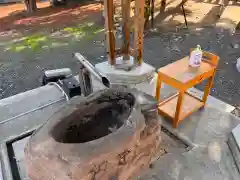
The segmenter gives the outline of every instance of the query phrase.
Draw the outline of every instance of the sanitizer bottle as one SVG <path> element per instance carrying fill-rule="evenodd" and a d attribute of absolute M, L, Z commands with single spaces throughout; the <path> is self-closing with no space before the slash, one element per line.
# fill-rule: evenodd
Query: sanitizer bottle
<path fill-rule="evenodd" d="M 197 48 L 196 48 L 191 52 L 189 60 L 189 65 L 192 67 L 199 67 L 201 63 L 202 57 L 202 53 L 203 55 L 200 45 L 197 45 Z"/>

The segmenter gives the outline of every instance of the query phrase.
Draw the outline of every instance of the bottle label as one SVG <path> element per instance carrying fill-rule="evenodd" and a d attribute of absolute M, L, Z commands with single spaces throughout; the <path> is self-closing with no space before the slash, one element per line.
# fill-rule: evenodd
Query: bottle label
<path fill-rule="evenodd" d="M 191 53 L 190 58 L 189 62 L 190 61 L 189 63 L 191 67 L 192 66 L 195 67 L 200 66 L 202 57 L 202 55 L 201 51 L 199 52 L 200 51 L 195 51 L 195 50 Z"/>

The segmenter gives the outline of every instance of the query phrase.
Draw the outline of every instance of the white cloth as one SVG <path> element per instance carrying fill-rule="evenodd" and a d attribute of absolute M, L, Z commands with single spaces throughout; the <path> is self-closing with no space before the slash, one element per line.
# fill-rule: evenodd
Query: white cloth
<path fill-rule="evenodd" d="M 237 60 L 236 67 L 239 73 L 240 71 L 240 56 Z"/>

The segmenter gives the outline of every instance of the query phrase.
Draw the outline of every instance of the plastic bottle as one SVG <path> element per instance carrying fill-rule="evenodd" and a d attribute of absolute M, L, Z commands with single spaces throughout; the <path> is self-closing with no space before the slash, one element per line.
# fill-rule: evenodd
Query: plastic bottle
<path fill-rule="evenodd" d="M 201 46 L 199 45 L 197 45 L 197 48 L 196 48 L 191 52 L 189 60 L 189 65 L 192 67 L 199 67 L 201 63 L 202 59 L 202 53 L 203 55 L 201 48 Z"/>

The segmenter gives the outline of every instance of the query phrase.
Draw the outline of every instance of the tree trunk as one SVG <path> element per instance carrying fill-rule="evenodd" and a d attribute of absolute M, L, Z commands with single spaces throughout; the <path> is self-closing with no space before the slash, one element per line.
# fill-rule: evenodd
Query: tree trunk
<path fill-rule="evenodd" d="M 144 24 L 144 28 L 147 28 L 149 23 L 149 19 L 151 14 L 151 4 L 150 0 L 145 0 L 144 11 L 144 16 L 145 20 Z"/>
<path fill-rule="evenodd" d="M 30 13 L 31 13 L 37 10 L 36 0 L 24 0 L 24 2 L 26 7 L 26 11 Z"/>

